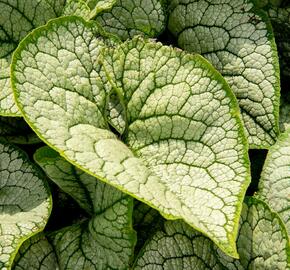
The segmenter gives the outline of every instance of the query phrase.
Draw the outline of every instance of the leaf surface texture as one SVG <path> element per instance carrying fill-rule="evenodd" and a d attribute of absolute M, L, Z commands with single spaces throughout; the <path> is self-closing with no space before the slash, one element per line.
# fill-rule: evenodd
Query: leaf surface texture
<path fill-rule="evenodd" d="M 254 148 L 269 148 L 275 141 L 279 132 L 278 117 L 280 84 L 278 56 L 270 21 L 264 12 L 255 10 L 251 2 L 243 0 L 210 1 L 206 0 L 172 0 L 170 6 L 169 29 L 177 39 L 178 45 L 185 50 L 202 54 L 218 69 L 227 81 L 238 99 L 250 146 Z"/>
<path fill-rule="evenodd" d="M 229 257 L 222 252 L 207 238 L 195 231 L 184 223 L 179 221 L 166 221 L 164 230 L 159 231 L 155 235 L 147 244 L 141 252 L 133 270 L 165 270 L 169 269 L 200 270 L 220 270 L 224 269 L 233 270 L 270 270 L 274 269 L 279 270 L 289 269 L 290 255 L 290 251 L 287 233 L 283 224 L 277 214 L 273 213 L 266 204 L 255 199 L 247 199 L 243 207 L 237 244 L 240 260 L 234 259 Z"/>
<path fill-rule="evenodd" d="M 19 247 L 29 237 L 38 232 L 43 230 L 45 226 L 51 211 L 51 196 L 43 175 L 38 168 L 31 163 L 21 150 L 9 144 L 0 142 L 0 268 L 3 270 L 11 269 L 12 263 Z"/>

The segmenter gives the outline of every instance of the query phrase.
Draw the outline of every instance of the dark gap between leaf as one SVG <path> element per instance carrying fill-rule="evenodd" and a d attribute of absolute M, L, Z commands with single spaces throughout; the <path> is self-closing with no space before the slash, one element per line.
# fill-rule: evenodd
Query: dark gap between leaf
<path fill-rule="evenodd" d="M 177 41 L 176 40 L 174 36 L 170 33 L 168 29 L 166 29 L 162 34 L 158 36 L 157 41 L 158 41 L 165 45 L 169 46 L 178 47 Z"/>
<path fill-rule="evenodd" d="M 23 150 L 28 154 L 30 160 L 33 161 L 33 156 L 36 150 L 46 145 L 45 143 L 41 142 L 40 143 L 34 144 L 26 144 L 28 145 L 20 144 L 22 145 L 18 144 L 16 145 L 21 148 Z"/>
<path fill-rule="evenodd" d="M 51 181 L 49 181 L 51 191 L 53 200 L 53 208 L 46 227 L 45 230 L 47 232 L 55 231 L 65 227 L 70 226 L 89 217 L 88 216 L 87 213 L 76 203 L 72 197 L 62 191 L 56 184 Z"/>
<path fill-rule="evenodd" d="M 258 188 L 260 177 L 265 160 L 266 156 L 268 151 L 263 149 L 250 149 L 249 151 L 249 155 L 251 163 L 251 174 L 252 180 L 246 194 L 247 196 L 251 196 L 255 194 L 254 193 L 258 191 Z"/>

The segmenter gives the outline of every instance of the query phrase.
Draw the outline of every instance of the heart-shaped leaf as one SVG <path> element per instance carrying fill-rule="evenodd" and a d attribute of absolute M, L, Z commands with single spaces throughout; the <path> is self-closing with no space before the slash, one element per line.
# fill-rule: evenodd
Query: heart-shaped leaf
<path fill-rule="evenodd" d="M 12 262 L 21 244 L 29 237 L 44 229 L 51 211 L 51 196 L 43 175 L 39 169 L 31 163 L 21 150 L 11 145 L 0 142 L 0 268 L 3 270 L 11 269 Z"/>
<path fill-rule="evenodd" d="M 95 25 L 74 16 L 53 20 L 46 26 L 36 30 L 22 42 L 14 55 L 12 67 L 12 80 L 17 102 L 24 116 L 34 130 L 43 140 L 76 166 L 159 210 L 166 217 L 172 219 L 181 218 L 210 237 L 225 251 L 236 257 L 235 242 L 243 197 L 249 182 L 249 164 L 247 152 L 247 146 L 236 100 L 226 82 L 214 68 L 200 56 L 188 54 L 167 46 L 137 38 L 123 44 L 114 49 L 105 49 L 107 42 L 101 38 Z M 122 96 L 126 108 L 127 128 L 123 136 L 124 143 L 110 130 L 106 117 L 108 94 L 105 88 L 100 60 L 104 61 L 104 67 L 112 87 Z"/>

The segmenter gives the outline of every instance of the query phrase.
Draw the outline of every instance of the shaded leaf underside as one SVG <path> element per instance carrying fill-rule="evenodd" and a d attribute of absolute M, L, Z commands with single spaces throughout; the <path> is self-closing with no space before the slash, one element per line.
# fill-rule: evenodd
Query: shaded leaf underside
<path fill-rule="evenodd" d="M 1 117 L 0 115 L 0 138 L 5 141 L 12 143 L 21 144 L 32 144 L 41 142 L 41 141 L 37 136 L 30 128 L 27 124 L 23 119 L 24 118 L 14 117 Z"/>

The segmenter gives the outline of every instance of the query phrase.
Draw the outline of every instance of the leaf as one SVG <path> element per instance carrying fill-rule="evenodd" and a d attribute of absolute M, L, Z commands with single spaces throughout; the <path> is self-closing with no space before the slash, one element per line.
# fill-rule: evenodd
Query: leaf
<path fill-rule="evenodd" d="M 115 91 L 111 91 L 109 95 L 107 106 L 107 115 L 108 121 L 113 128 L 121 135 L 125 132 L 126 126 L 126 111 L 125 107 L 123 103 L 124 103 Z"/>
<path fill-rule="evenodd" d="M 289 39 L 290 33 L 290 7 L 286 8 L 277 8 L 273 7 L 268 10 L 268 14 L 271 20 L 271 22 L 273 26 L 274 32 L 279 54 L 280 66 L 281 73 L 283 76 L 290 77 L 290 37 Z"/>
<path fill-rule="evenodd" d="M 285 228 L 278 215 L 272 212 L 266 204 L 261 201 L 251 198 L 247 198 L 244 204 L 241 218 L 239 234 L 237 241 L 237 245 L 240 256 L 240 260 L 233 259 L 221 252 L 210 240 L 180 221 L 166 221 L 164 230 L 157 232 L 153 238 L 145 245 L 143 250 L 139 255 L 135 264 L 134 270 L 143 269 L 141 270 L 182 269 L 215 270 L 224 269 L 235 270 L 233 269 L 246 270 L 256 269 L 271 270 L 273 269 L 280 270 L 288 269 L 290 265 L 290 249 L 287 234 Z"/>
<path fill-rule="evenodd" d="M 134 224 L 134 229 L 136 230 L 137 234 L 137 240 L 138 240 L 135 247 L 135 254 L 138 254 L 140 250 L 148 239 L 159 230 L 163 227 L 164 220 L 158 211 L 141 202 L 135 200 L 133 216 Z"/>
<path fill-rule="evenodd" d="M 156 184 L 145 182 L 148 187 L 148 191 L 159 188 L 159 192 L 148 202 L 156 208 L 167 218 L 181 217 L 190 224 L 208 235 L 213 239 L 219 238 L 217 243 L 221 246 L 222 233 L 220 228 L 229 223 L 221 221 L 230 216 L 235 220 L 235 214 L 227 212 L 228 203 L 226 198 L 236 201 L 236 206 L 230 202 L 231 206 L 238 207 L 239 195 L 243 185 L 247 185 L 247 158 L 242 152 L 243 133 L 235 119 L 237 115 L 235 101 L 223 79 L 198 55 L 193 56 L 155 43 L 145 42 L 138 37 L 119 46 L 116 50 L 110 49 L 105 52 L 105 68 L 114 88 L 119 89 L 124 95 L 124 101 L 127 106 L 128 133 L 124 141 L 133 151 L 135 155 L 143 160 L 151 173 L 160 179 Z M 237 187 L 235 195 L 224 185 L 216 186 L 216 182 L 224 182 Z M 230 161 L 223 158 L 230 149 L 236 149 L 231 153 L 237 157 Z M 230 130 L 238 132 L 236 137 L 227 137 Z M 165 192 L 165 202 L 161 201 L 160 191 Z M 237 162 L 235 167 L 231 167 L 232 161 Z M 222 135 L 214 138 L 213 133 Z M 219 174 L 217 170 L 222 170 L 224 174 Z M 224 195 L 219 196 L 222 189 Z M 212 158 L 212 162 L 206 163 Z M 237 182 L 233 183 L 234 177 Z"/>
<path fill-rule="evenodd" d="M 47 26 L 37 29 L 22 42 L 14 55 L 12 71 L 13 86 L 18 104 L 25 118 L 40 137 L 48 144 L 74 165 L 157 209 L 167 218 L 174 219 L 181 218 L 210 237 L 224 250 L 233 256 L 237 255 L 235 251 L 235 243 L 242 200 L 249 182 L 249 166 L 247 147 L 236 101 L 228 86 L 223 79 L 204 59 L 197 55 L 186 54 L 178 50 L 138 38 L 123 44 L 115 50 L 105 52 L 106 71 L 114 88 L 121 86 L 118 90 L 123 96 L 127 111 L 128 130 L 124 136 L 125 145 L 109 130 L 105 115 L 107 94 L 98 72 L 102 70 L 98 63 L 100 54 L 104 49 L 106 43 L 99 38 L 94 24 L 88 23 L 79 18 L 72 17 L 58 19 L 49 22 Z M 114 70 L 115 78 L 110 70 Z"/>
<path fill-rule="evenodd" d="M 284 133 L 282 134 L 274 146 L 271 147 L 269 151 L 261 174 L 261 178 L 259 184 L 259 190 L 257 196 L 261 199 L 268 203 L 271 208 L 279 214 L 284 222 L 289 234 L 290 232 L 290 128 Z"/>
<path fill-rule="evenodd" d="M 37 136 L 30 128 L 22 118 L 16 117 L 1 117 L 0 115 L 0 138 L 4 141 L 17 144 L 33 144 L 41 142 L 41 141 Z"/>
<path fill-rule="evenodd" d="M 49 238 L 53 243 L 59 262 L 61 269 L 109 269 L 129 269 L 129 264 L 132 258 L 135 241 L 135 235 L 129 225 L 131 207 L 129 201 L 133 199 L 126 198 L 110 205 L 108 209 L 94 217 L 90 221 L 68 227 L 57 232 Z"/>
<path fill-rule="evenodd" d="M 123 40 L 130 38 L 136 35 L 145 35 L 149 37 L 157 37 L 165 29 L 166 17 L 165 11 L 163 6 L 160 0 L 148 0 L 144 1 L 136 0 L 117 0 L 110 11 L 103 12 L 95 18 L 98 23 L 104 28 L 104 30 L 110 33 L 115 34 Z"/>
<path fill-rule="evenodd" d="M 81 207 L 85 210 L 91 215 L 95 213 L 99 212 L 99 207 L 100 200 L 101 196 L 110 197 L 110 192 L 107 196 L 103 194 L 104 184 L 99 182 L 96 178 L 88 174 L 74 166 L 63 158 L 56 151 L 46 146 L 41 148 L 40 148 L 35 152 L 34 157 L 35 161 L 40 165 L 50 179 L 56 183 L 62 190 L 68 194 L 78 202 Z"/>
<path fill-rule="evenodd" d="M 39 233 L 25 241 L 20 248 L 14 261 L 13 266 L 13 270 L 21 270 L 25 269 L 34 270 L 52 270 L 58 269 L 57 259 L 52 246 L 47 240 L 43 233 Z"/>
<path fill-rule="evenodd" d="M 118 0 L 86 0 L 87 4 L 92 10 L 94 9 L 98 10 L 98 13 L 107 9 L 111 9 L 116 2 Z"/>
<path fill-rule="evenodd" d="M 34 159 L 42 168 L 50 179 L 54 182 L 65 192 L 75 199 L 78 203 L 85 211 L 91 215 L 94 213 L 93 203 L 96 196 L 98 200 L 99 199 L 96 193 L 96 188 L 98 183 L 95 177 L 89 175 L 74 166 L 63 158 L 59 156 L 57 152 L 46 146 L 37 150 L 34 155 Z"/>
<path fill-rule="evenodd" d="M 90 17 L 91 19 L 98 15 L 100 13 L 106 11 L 111 10 L 117 1 L 118 0 L 88 0 L 87 3 L 88 5 L 91 9 Z"/>
<path fill-rule="evenodd" d="M 66 3 L 62 13 L 62 15 L 74 15 L 79 16 L 87 20 L 89 20 L 91 11 L 87 4 L 82 0 L 66 0 Z"/>
<path fill-rule="evenodd" d="M 10 85 L 10 67 L 11 57 L 19 42 L 33 29 L 41 25 L 44 25 L 49 19 L 57 17 L 60 15 L 64 4 L 64 0 L 28 0 L 24 1 L 20 0 L 0 0 L 0 7 L 1 12 L 0 21 L 0 115 L 9 116 L 21 116 L 21 115 L 15 103 Z"/>
<path fill-rule="evenodd" d="M 133 199 L 125 194 L 87 174 L 73 166 L 63 158 L 58 155 L 58 153 L 48 147 L 43 147 L 38 149 L 34 156 L 35 160 L 43 169 L 50 178 L 66 192 L 72 196 L 91 216 L 90 220 L 63 229 L 54 233 L 49 237 L 53 243 L 61 269 L 128 269 L 136 239 L 135 233 L 132 226 Z"/>
<path fill-rule="evenodd" d="M 3 270 L 11 269 L 12 262 L 20 246 L 25 240 L 38 232 L 43 230 L 50 214 L 52 201 L 48 187 L 41 172 L 30 162 L 25 154 L 19 149 L 9 144 L 0 142 L 0 230 L 0 268 Z"/>
<path fill-rule="evenodd" d="M 275 141 L 279 132 L 278 118 L 280 85 L 278 57 L 270 22 L 265 13 L 254 9 L 250 1 L 240 0 L 227 1 L 183 0 L 175 0 L 171 2 L 168 28 L 175 36 L 180 47 L 188 51 L 200 53 L 208 59 L 221 73 L 227 81 L 238 99 L 249 142 L 251 148 L 269 148 Z"/>

